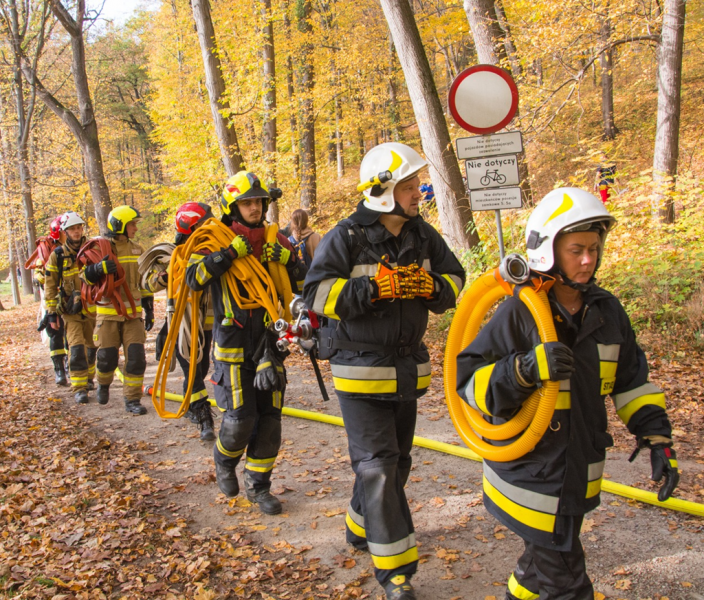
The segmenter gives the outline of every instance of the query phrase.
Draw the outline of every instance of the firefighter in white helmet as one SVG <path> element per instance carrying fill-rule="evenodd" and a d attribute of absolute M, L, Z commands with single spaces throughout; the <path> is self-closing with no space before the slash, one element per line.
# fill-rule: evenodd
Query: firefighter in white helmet
<path fill-rule="evenodd" d="M 369 549 L 377 578 L 390 600 L 412 600 L 416 597 L 410 581 L 417 568 L 418 556 L 412 519 L 403 489 L 412 466 L 410 454 L 415 427 L 418 398 L 429 388 L 431 368 L 428 351 L 422 340 L 427 327 L 429 311 L 440 314 L 453 307 L 466 278 L 462 267 L 437 231 L 419 216 L 420 184 L 418 174 L 427 164 L 414 149 L 400 143 L 386 143 L 372 149 L 362 160 L 358 190 L 365 194 L 356 211 L 323 237 L 319 245 L 305 281 L 304 298 L 308 307 L 329 320 L 321 335 L 320 357 L 329 359 L 349 441 L 350 458 L 356 478 L 346 520 L 346 540 L 359 549 Z"/>
<path fill-rule="evenodd" d="M 494 424 L 512 417 L 543 380 L 560 381 L 560 392 L 550 427 L 534 449 L 521 458 L 508 462 L 484 461 L 484 502 L 488 511 L 525 541 L 525 550 L 508 582 L 507 600 L 594 600 L 594 591 L 586 570 L 579 534 L 584 515 L 598 506 L 607 448 L 614 444 L 608 428 L 605 398 L 610 394 L 619 417 L 637 438 L 637 448 L 650 448 L 653 480 L 665 480 L 659 492 L 660 501 L 669 498 L 680 479 L 663 392 L 649 381 L 645 355 L 638 345 L 628 317 L 618 299 L 595 283 L 595 274 L 602 257 L 606 237 L 615 221 L 598 198 L 578 188 L 559 188 L 547 194 L 528 219 L 526 232 L 528 262 L 533 271 L 556 280 L 548 295 L 558 341 L 542 343 L 530 312 L 515 296 L 504 301 L 473 343 L 458 356 L 458 394 Z"/>

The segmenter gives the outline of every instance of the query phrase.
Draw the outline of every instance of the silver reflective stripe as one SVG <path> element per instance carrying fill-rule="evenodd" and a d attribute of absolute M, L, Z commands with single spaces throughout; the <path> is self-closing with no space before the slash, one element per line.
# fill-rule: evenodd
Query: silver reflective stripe
<path fill-rule="evenodd" d="M 430 260 L 426 258 L 423 262 L 422 267 L 424 269 L 427 271 L 430 271 L 431 269 L 431 264 Z"/>
<path fill-rule="evenodd" d="M 484 475 L 491 485 L 507 498 L 525 507 L 541 512 L 553 514 L 557 514 L 559 498 L 542 494 L 528 490 L 520 488 L 501 479 L 498 474 L 491 469 L 485 461 L 484 466 Z"/>
<path fill-rule="evenodd" d="M 645 395 L 662 393 L 662 390 L 653 384 L 649 382 L 632 390 L 619 394 L 613 395 L 612 397 L 617 410 L 619 410 L 633 400 Z"/>
<path fill-rule="evenodd" d="M 415 535 L 412 533 L 404 539 L 388 544 L 373 543 L 368 540 L 367 541 L 370 553 L 375 556 L 394 556 L 402 553 L 416 546 Z"/>
<path fill-rule="evenodd" d="M 428 362 L 426 363 L 418 364 L 417 367 L 418 373 L 418 377 L 421 377 L 431 375 L 431 364 L 432 363 Z"/>
<path fill-rule="evenodd" d="M 364 529 L 364 516 L 360 515 L 354 511 L 350 504 L 347 510 L 348 515 L 352 521 L 360 527 Z"/>
<path fill-rule="evenodd" d="M 605 361 L 613 362 L 617 362 L 619 357 L 620 345 L 618 344 L 613 344 L 607 345 L 601 344 L 597 344 L 598 351 L 600 360 Z"/>
<path fill-rule="evenodd" d="M 337 279 L 338 278 L 332 278 L 321 281 L 316 292 L 315 298 L 313 306 L 313 311 L 319 314 L 325 314 L 324 311 L 327 299 L 330 292 Z"/>
<path fill-rule="evenodd" d="M 593 481 L 601 478 L 603 474 L 605 464 L 605 460 L 604 460 L 597 463 L 593 463 L 588 465 L 588 481 Z"/>
<path fill-rule="evenodd" d="M 570 391 L 571 389 L 571 380 L 569 379 L 565 379 L 567 380 L 562 380 L 560 381 L 559 390 L 562 391 Z"/>
<path fill-rule="evenodd" d="M 396 367 L 378 367 L 356 366 L 336 365 L 330 364 L 333 377 L 361 380 L 387 380 L 396 379 Z"/>
<path fill-rule="evenodd" d="M 375 276 L 378 268 L 378 264 L 366 264 L 362 265 L 355 265 L 352 270 L 350 274 L 350 278 L 353 278 L 363 276 L 367 276 L 371 277 Z"/>
<path fill-rule="evenodd" d="M 473 375 L 467 385 L 465 389 L 466 402 L 473 408 L 478 411 L 483 412 L 478 406 L 476 402 L 474 393 L 475 379 L 475 375 Z"/>
<path fill-rule="evenodd" d="M 445 276 L 450 278 L 455 284 L 456 286 L 458 291 L 461 292 L 462 290 L 462 280 L 458 277 L 454 275 L 450 274 L 445 274 Z"/>

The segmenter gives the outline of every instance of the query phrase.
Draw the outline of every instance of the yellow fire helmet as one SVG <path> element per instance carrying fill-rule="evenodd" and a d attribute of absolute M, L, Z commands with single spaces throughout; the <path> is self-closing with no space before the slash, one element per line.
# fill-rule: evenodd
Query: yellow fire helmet
<path fill-rule="evenodd" d="M 126 233 L 125 232 L 125 228 L 128 223 L 142 217 L 140 213 L 137 209 L 127 205 L 123 205 L 115 208 L 109 213 L 107 223 L 109 231 L 109 235 L 114 236 Z"/>
<path fill-rule="evenodd" d="M 271 197 L 267 188 L 254 173 L 249 172 L 242 170 L 237 173 L 228 179 L 224 185 L 221 200 L 221 207 L 224 214 L 231 215 L 236 206 L 235 203 L 239 200 L 258 198 L 262 199 L 263 214 L 266 214 L 268 207 L 268 203 Z"/>

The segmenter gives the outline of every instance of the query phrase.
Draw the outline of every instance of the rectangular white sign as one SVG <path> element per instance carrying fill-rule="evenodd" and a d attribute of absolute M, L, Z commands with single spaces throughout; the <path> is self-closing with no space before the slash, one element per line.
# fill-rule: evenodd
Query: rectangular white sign
<path fill-rule="evenodd" d="M 522 204 L 520 187 L 509 187 L 505 188 L 501 188 L 470 191 L 470 204 L 473 211 L 499 210 L 517 208 L 521 208 Z"/>
<path fill-rule="evenodd" d="M 506 154 L 518 153 L 523 150 L 521 131 L 511 131 L 505 133 L 476 136 L 465 138 L 460 138 L 456 139 L 457 158 L 461 160 Z"/>
<path fill-rule="evenodd" d="M 508 155 L 506 156 L 492 157 L 468 160 L 465 163 L 467 183 L 467 188 L 471 190 L 486 188 L 492 188 L 504 186 L 511 186 L 518 185 L 520 181 L 519 176 L 517 155 Z"/>

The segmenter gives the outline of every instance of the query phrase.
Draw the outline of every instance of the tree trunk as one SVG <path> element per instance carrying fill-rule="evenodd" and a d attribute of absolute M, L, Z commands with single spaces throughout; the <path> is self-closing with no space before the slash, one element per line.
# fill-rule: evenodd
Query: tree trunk
<path fill-rule="evenodd" d="M 404 72 L 424 150 L 430 164 L 430 173 L 436 196 L 443 233 L 454 248 L 471 248 L 479 245 L 479 239 L 465 192 L 461 174 L 428 61 L 414 17 L 408 0 L 381 0 L 381 4 Z"/>
<path fill-rule="evenodd" d="M 215 130 L 219 145 L 221 157 L 228 177 L 243 169 L 243 161 L 233 123 L 226 116 L 230 110 L 229 103 L 225 96 L 226 88 L 222 72 L 222 67 L 217 48 L 211 14 L 209 0 L 190 0 L 199 40 L 204 68 L 206 83 Z"/>
<path fill-rule="evenodd" d="M 504 35 L 497 16 L 494 0 L 464 0 L 464 9 L 468 19 L 478 57 L 479 63 L 500 66 L 509 66 L 506 49 L 502 41 Z M 518 156 L 518 162 L 520 183 L 524 204 L 533 205 L 530 177 L 527 161 L 524 153 Z M 518 110 L 516 116 L 520 115 Z"/>
<path fill-rule="evenodd" d="M 672 193 L 675 189 L 678 164 L 680 114 L 680 101 L 683 45 L 686 9 L 686 0 L 665 0 L 661 40 L 658 55 L 657 81 L 658 85 L 658 101 L 657 124 L 653 165 L 653 177 L 656 188 L 652 202 L 653 216 L 666 223 L 675 223 L 675 214 Z"/>
<path fill-rule="evenodd" d="M 301 49 L 299 57 L 299 87 L 301 91 L 300 110 L 301 117 L 300 122 L 301 129 L 300 142 L 301 168 L 301 194 L 300 198 L 301 206 L 312 214 L 316 212 L 317 191 L 316 182 L 317 175 L 316 166 L 315 135 L 315 126 L 313 100 L 312 94 L 314 83 L 314 76 L 311 56 L 312 48 L 310 41 L 306 39 Z M 310 21 L 312 11 L 310 0 L 296 0 L 296 7 L 298 30 L 308 39 L 312 32 Z"/>
<path fill-rule="evenodd" d="M 10 239 L 8 245 L 11 287 L 13 300 L 13 305 L 17 306 L 21 305 L 21 295 L 19 289 L 17 275 L 17 269 L 18 265 L 17 256 L 13 250 L 14 240 Z M 9 228 L 10 236 L 13 237 L 12 229 Z"/>
<path fill-rule="evenodd" d="M 341 105 L 339 98 L 335 98 L 335 121 L 336 145 L 337 179 L 341 179 L 344 175 L 345 168 L 344 163 L 342 136 L 340 128 L 341 112 Z"/>
<path fill-rule="evenodd" d="M 522 76 L 523 72 L 522 68 L 513 40 L 508 20 L 505 13 L 502 0 L 495 0 L 494 5 L 498 23 L 503 33 L 503 43 L 505 52 L 509 59 L 513 76 L 517 78 Z"/>
<path fill-rule="evenodd" d="M 615 124 L 613 88 L 613 50 L 610 48 L 601 53 L 600 57 L 602 102 L 603 136 L 605 140 L 612 140 L 616 138 L 617 131 Z M 600 40 L 604 48 L 608 46 L 611 35 L 611 25 L 607 14 L 603 19 L 601 27 Z"/>
<path fill-rule="evenodd" d="M 276 186 L 277 123 L 276 118 L 277 103 L 276 98 L 276 82 L 274 32 L 271 11 L 271 0 L 261 0 L 261 7 L 264 24 L 262 32 L 263 38 L 263 85 L 264 89 L 263 106 L 262 147 L 266 165 L 266 171 L 265 175 L 268 185 Z M 278 202 L 270 202 L 266 218 L 269 223 L 278 223 L 279 219 Z"/>

